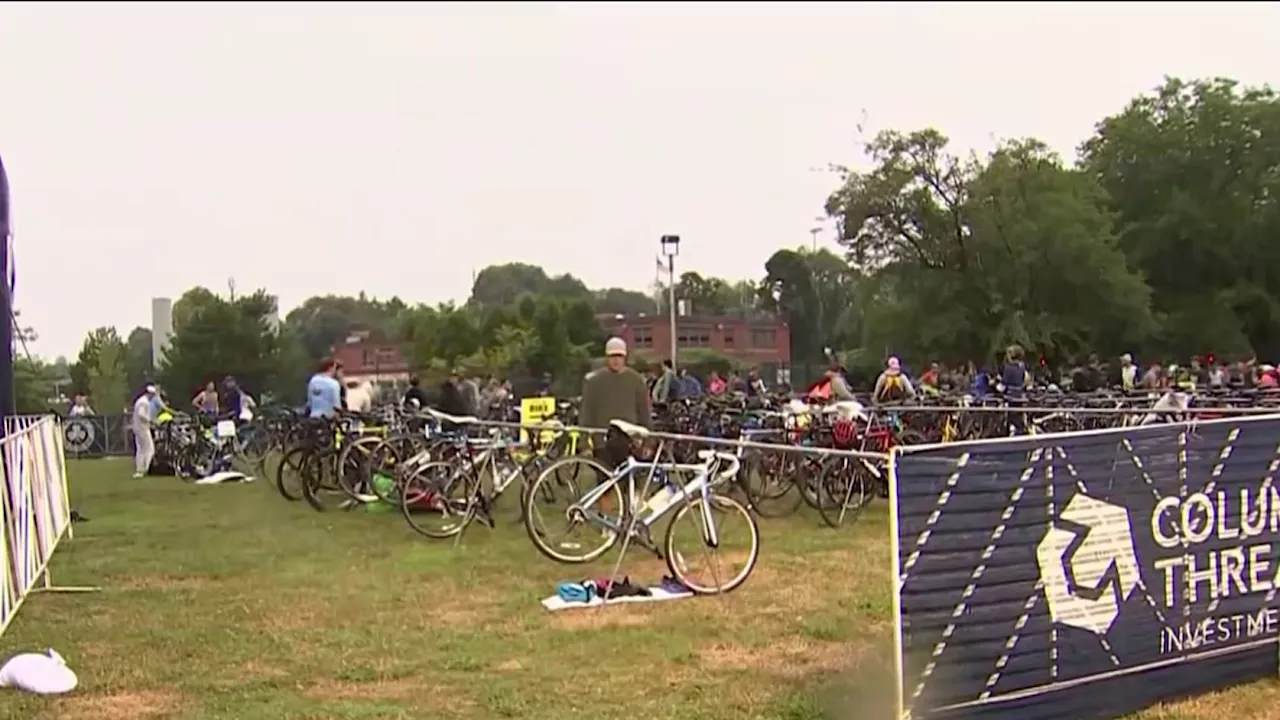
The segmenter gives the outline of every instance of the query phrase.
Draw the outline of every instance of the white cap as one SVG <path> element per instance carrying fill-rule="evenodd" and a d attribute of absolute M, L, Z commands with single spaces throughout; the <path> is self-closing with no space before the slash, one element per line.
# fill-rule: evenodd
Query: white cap
<path fill-rule="evenodd" d="M 158 391 L 155 385 L 147 385 L 145 388 L 145 392 L 150 394 L 154 394 Z"/>
<path fill-rule="evenodd" d="M 618 337 L 610 337 L 605 344 L 605 356 L 625 356 L 627 353 L 627 347 L 625 341 Z"/>

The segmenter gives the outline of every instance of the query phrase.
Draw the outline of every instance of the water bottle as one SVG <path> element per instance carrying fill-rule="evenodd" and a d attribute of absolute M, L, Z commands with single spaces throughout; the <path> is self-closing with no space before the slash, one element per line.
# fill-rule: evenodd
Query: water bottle
<path fill-rule="evenodd" d="M 670 474 L 661 470 L 655 471 L 661 473 L 660 480 L 663 486 L 644 506 L 645 515 L 655 515 L 665 510 L 669 505 L 680 489 L 674 482 Z"/>

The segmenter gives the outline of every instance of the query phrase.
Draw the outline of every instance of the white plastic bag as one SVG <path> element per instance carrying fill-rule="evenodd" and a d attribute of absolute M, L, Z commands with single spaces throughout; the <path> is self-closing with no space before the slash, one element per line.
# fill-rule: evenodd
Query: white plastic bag
<path fill-rule="evenodd" d="M 234 438 L 237 434 L 237 430 L 235 422 L 231 420 L 223 420 L 218 422 L 215 428 L 215 437 L 222 439 Z"/>
<path fill-rule="evenodd" d="M 62 657 L 54 649 L 49 649 L 44 653 L 24 653 L 13 657 L 0 668 L 0 687 L 10 687 L 38 694 L 60 694 L 69 692 L 77 688 L 78 680 L 76 674 L 67 667 Z"/>

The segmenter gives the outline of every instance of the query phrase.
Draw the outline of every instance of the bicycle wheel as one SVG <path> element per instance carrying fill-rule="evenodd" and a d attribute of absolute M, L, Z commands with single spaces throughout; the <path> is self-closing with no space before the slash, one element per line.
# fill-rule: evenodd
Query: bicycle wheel
<path fill-rule="evenodd" d="M 579 564 L 595 560 L 610 550 L 618 540 L 618 535 L 603 524 L 601 519 L 623 526 L 618 514 L 623 507 L 622 493 L 617 483 L 591 508 L 578 508 L 581 496 L 613 474 L 597 462 L 584 457 L 572 456 L 553 462 L 537 478 L 529 488 L 525 504 L 524 523 L 528 534 L 535 547 L 548 558 L 562 563 Z M 553 535 L 552 528 L 563 527 L 563 535 Z"/>
<path fill-rule="evenodd" d="M 339 469 L 338 478 L 340 487 L 350 499 L 362 503 L 376 502 L 378 495 L 370 488 L 373 472 L 382 468 L 375 458 L 375 453 L 394 453 L 381 437 L 369 435 L 345 443 L 338 454 L 337 465 Z"/>
<path fill-rule="evenodd" d="M 861 460 L 843 458 L 826 465 L 817 479 L 818 511 L 824 522 L 832 528 L 840 527 L 845 521 L 854 519 L 871 499 L 871 489 L 867 477 L 868 473 Z"/>
<path fill-rule="evenodd" d="M 252 422 L 242 426 L 238 429 L 235 446 L 237 457 L 249 467 L 261 472 L 268 452 L 270 448 L 270 438 L 266 428 L 261 425 Z"/>
<path fill-rule="evenodd" d="M 700 497 L 693 498 L 679 507 L 667 529 L 664 545 L 667 564 L 672 576 L 697 594 L 720 594 L 729 592 L 740 586 L 752 573 L 759 557 L 760 545 L 759 528 L 754 516 L 745 506 L 730 497 L 722 495 L 711 495 L 709 502 Z M 686 527 L 695 531 L 691 541 L 698 547 L 685 553 L 677 549 L 677 532 L 683 532 Z M 691 571 L 690 561 L 698 556 L 709 560 L 711 578 L 705 579 Z M 713 546 L 707 539 L 707 518 L 709 514 L 717 540 Z M 738 519 L 745 523 L 745 530 L 736 527 Z M 746 548 L 739 546 L 745 533 Z"/>
<path fill-rule="evenodd" d="M 308 449 L 301 447 L 295 447 L 284 454 L 279 465 L 276 470 L 275 484 L 279 493 L 287 500 L 296 502 L 303 499 L 303 489 L 302 468 Z"/>
<path fill-rule="evenodd" d="M 741 484 L 751 509 L 762 517 L 781 517 L 793 514 L 797 511 L 802 501 L 802 491 L 795 479 L 795 466 L 791 458 L 775 457 L 755 457 L 745 469 Z"/>
<path fill-rule="evenodd" d="M 797 460 L 794 478 L 794 482 L 800 491 L 800 495 L 804 503 L 815 510 L 819 509 L 819 503 L 817 487 L 822 468 L 821 462 L 811 457 L 806 457 Z"/>
<path fill-rule="evenodd" d="M 421 465 L 402 481 L 399 503 L 407 523 L 416 532 L 427 537 L 438 539 L 450 538 L 462 533 L 475 515 L 475 484 L 469 472 L 450 463 L 437 461 Z"/>
<path fill-rule="evenodd" d="M 331 507 L 340 508 L 351 500 L 339 480 L 338 453 L 333 449 L 325 449 L 308 455 L 302 467 L 303 488 L 303 497 L 316 511 L 325 511 Z"/>

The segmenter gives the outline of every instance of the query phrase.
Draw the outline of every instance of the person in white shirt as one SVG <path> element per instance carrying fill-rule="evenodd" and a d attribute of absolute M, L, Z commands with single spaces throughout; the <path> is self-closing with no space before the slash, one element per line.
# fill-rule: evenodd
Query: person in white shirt
<path fill-rule="evenodd" d="M 94 416 L 94 411 L 89 404 L 86 396 L 82 393 L 77 393 L 74 398 L 72 406 L 69 409 L 69 416 L 76 417 Z"/>
<path fill-rule="evenodd" d="M 367 413 L 371 411 L 374 401 L 375 389 L 372 382 L 367 380 L 361 381 L 349 381 L 345 382 L 347 390 L 345 404 L 347 409 L 354 412 Z"/>
<path fill-rule="evenodd" d="M 1134 363 L 1131 354 L 1126 353 L 1120 356 L 1120 373 L 1121 387 L 1127 391 L 1136 389 L 1139 384 L 1138 368 Z"/>
<path fill-rule="evenodd" d="M 134 478 L 140 478 L 146 475 L 154 458 L 155 452 L 155 444 L 152 428 L 155 418 L 154 409 L 156 405 L 157 389 L 155 385 L 147 385 L 144 391 L 134 402 L 131 415 L 131 426 L 135 440 L 135 469 Z"/>

